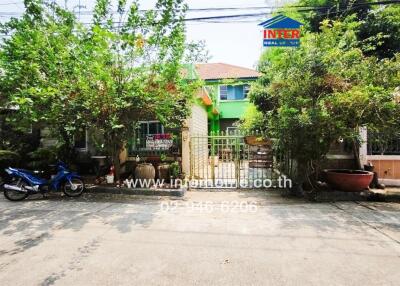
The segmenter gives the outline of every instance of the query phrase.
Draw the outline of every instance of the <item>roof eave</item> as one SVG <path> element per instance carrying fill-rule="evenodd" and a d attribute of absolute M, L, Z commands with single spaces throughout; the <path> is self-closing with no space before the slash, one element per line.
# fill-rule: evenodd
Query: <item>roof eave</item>
<path fill-rule="evenodd" d="M 202 79 L 207 82 L 208 81 L 216 82 L 216 81 L 233 80 L 256 80 L 260 77 L 258 76 L 254 76 L 252 77 L 248 77 L 232 78 L 216 78 Z"/>

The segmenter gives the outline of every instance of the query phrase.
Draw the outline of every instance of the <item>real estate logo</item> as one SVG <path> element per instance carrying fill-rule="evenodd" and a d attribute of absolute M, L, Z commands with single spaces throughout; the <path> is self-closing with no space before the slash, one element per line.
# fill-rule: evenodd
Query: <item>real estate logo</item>
<path fill-rule="evenodd" d="M 295 20 L 283 15 L 279 15 L 274 17 L 259 24 L 259 26 L 263 26 L 263 47 L 298 47 L 300 44 L 300 28 L 303 24 Z"/>

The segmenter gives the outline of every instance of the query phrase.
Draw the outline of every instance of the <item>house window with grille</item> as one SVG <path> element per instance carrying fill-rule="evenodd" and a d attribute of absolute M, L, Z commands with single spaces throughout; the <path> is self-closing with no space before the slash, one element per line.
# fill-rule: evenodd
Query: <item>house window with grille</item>
<path fill-rule="evenodd" d="M 225 85 L 221 85 L 220 88 L 220 99 L 223 100 L 227 100 L 228 98 L 228 87 Z"/>
<path fill-rule="evenodd" d="M 249 85 L 221 85 L 220 88 L 220 100 L 243 100 L 246 98 L 249 91 Z"/>

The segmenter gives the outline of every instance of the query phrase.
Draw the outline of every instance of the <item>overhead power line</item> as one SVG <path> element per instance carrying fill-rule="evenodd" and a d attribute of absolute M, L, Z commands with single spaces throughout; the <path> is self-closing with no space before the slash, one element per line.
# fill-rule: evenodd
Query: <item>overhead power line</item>
<path fill-rule="evenodd" d="M 19 4 L 23 4 L 23 2 L 10 2 L 8 3 L 0 3 L 0 6 L 13 5 Z"/>
<path fill-rule="evenodd" d="M 201 17 L 185 18 L 184 21 L 189 22 L 203 22 L 222 23 L 222 21 L 227 21 L 232 22 L 236 19 L 247 19 L 253 17 L 257 17 L 269 15 L 271 14 L 272 9 L 278 9 L 283 7 L 261 6 L 257 7 L 241 7 L 207 8 L 189 9 L 189 11 L 210 11 L 218 9 L 222 10 L 223 9 L 227 10 L 232 9 L 238 10 L 241 9 L 270 9 L 270 11 L 261 12 L 255 13 L 237 14 L 229 15 L 221 15 Z M 301 13 L 314 11 L 325 12 L 319 15 L 336 14 L 347 11 L 369 6 L 378 5 L 396 4 L 400 4 L 400 0 L 389 0 L 387 1 L 369 2 L 354 4 L 338 10 L 338 6 L 290 6 L 284 8 L 294 9 L 294 11 Z M 0 12 L 0 17 L 11 16 L 17 16 L 20 15 L 16 12 Z M 117 21 L 113 21 L 112 24 L 123 24 L 126 22 Z M 81 11 L 80 14 L 85 16 L 84 12 L 90 12 L 91 15 L 94 12 L 86 11 Z M 147 10 L 139 10 L 142 11 L 149 11 Z M 92 24 L 90 23 L 82 23 L 85 24 Z"/>
<path fill-rule="evenodd" d="M 337 6 L 329 6 L 295 5 L 290 6 L 254 6 L 232 7 L 225 7 L 203 8 L 190 8 L 186 10 L 189 12 L 224 11 L 225 10 L 249 10 L 272 9 L 278 9 L 283 8 L 287 9 L 302 10 L 297 8 L 303 8 L 312 10 L 315 9 L 319 10 L 319 9 L 323 10 L 324 9 L 334 8 Z M 351 4 L 350 6 L 354 7 L 359 6 L 377 5 L 392 4 L 396 4 L 400 3 L 400 0 L 386 0 L 388 1 L 368 2 Z M 0 12 L 0 14 L 5 15 L 16 15 L 24 13 L 22 12 Z M 95 12 L 91 11 L 82 11 L 81 9 L 80 14 L 83 15 L 91 15 Z M 0 5 L 23 4 L 19 2 L 11 2 L 9 3 L 1 3 Z M 141 9 L 140 12 L 146 12 L 152 10 L 157 11 L 161 11 L 156 9 Z M 117 13 L 117 11 L 111 11 L 111 13 Z"/>

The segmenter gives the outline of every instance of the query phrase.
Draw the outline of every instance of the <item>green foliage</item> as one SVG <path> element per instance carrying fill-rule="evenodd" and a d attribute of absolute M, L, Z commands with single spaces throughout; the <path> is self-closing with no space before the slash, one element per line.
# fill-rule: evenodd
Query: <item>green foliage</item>
<path fill-rule="evenodd" d="M 165 162 L 167 159 L 167 158 L 166 154 L 162 153 L 161 155 L 160 153 L 160 160 L 161 162 Z"/>
<path fill-rule="evenodd" d="M 76 83 L 80 81 L 79 76 L 76 71 L 79 67 L 76 52 L 76 47 L 79 41 L 77 33 L 73 32 L 76 26 L 73 15 L 55 6 L 45 4 L 41 1 L 25 0 L 26 9 L 25 14 L 20 19 L 13 19 L 1 26 L 2 32 L 12 36 L 3 41 L 0 53 L 0 68 L 2 72 L 0 78 L 0 93 L 7 106 L 18 108 L 6 120 L 8 124 L 12 125 L 17 129 L 21 126 L 29 126 L 36 123 L 43 123 L 55 130 L 61 142 L 65 142 L 68 147 L 72 145 L 71 139 L 75 129 L 83 124 L 82 118 L 78 115 L 79 99 L 75 96 L 79 91 L 79 87 Z"/>
<path fill-rule="evenodd" d="M 369 55 L 374 55 L 381 58 L 393 57 L 396 53 L 400 52 L 400 6 L 396 4 L 382 6 L 378 5 L 367 5 L 374 1 L 356 0 L 300 0 L 286 6 L 279 11 L 304 23 L 304 29 L 311 32 L 320 32 L 321 23 L 325 20 L 337 20 L 342 21 L 352 15 L 359 21 L 360 28 L 357 33 L 357 37 L 359 41 L 358 45 Z M 317 7 L 317 9 L 313 8 L 296 8 L 296 6 L 311 7 Z"/>
<path fill-rule="evenodd" d="M 58 156 L 58 150 L 56 146 L 52 147 L 40 148 L 28 154 L 30 159 L 28 164 L 30 168 L 35 169 L 46 169 L 48 168 L 50 164 L 55 164 L 57 160 Z"/>
<path fill-rule="evenodd" d="M 12 166 L 14 166 L 12 167 L 18 166 L 18 162 L 19 162 L 21 158 L 18 153 L 12 151 L 6 150 L 0 150 L 0 181 L 3 174 L 4 172 L 5 174 L 5 168 Z"/>
<path fill-rule="evenodd" d="M 364 54 L 357 37 L 360 25 L 353 17 L 349 17 L 344 21 L 323 21 L 319 33 L 306 32 L 303 36 L 301 46 L 296 49 L 268 49 L 262 57 L 260 68 L 263 75 L 252 87 L 250 97 L 263 114 L 267 123 L 269 135 L 275 138 L 279 149 L 297 161 L 300 166 L 308 166 L 314 169 L 329 151 L 332 142 L 340 138 L 359 144 L 359 128 L 365 126 L 372 130 L 379 130 L 383 132 L 400 128 L 400 106 L 395 102 L 394 93 L 395 88 L 400 85 L 400 59 L 398 55 L 394 58 L 381 60 Z"/>
<path fill-rule="evenodd" d="M 114 158 L 115 164 L 119 165 L 118 156 L 123 145 L 130 137 L 138 121 L 158 118 L 167 127 L 176 127 L 188 116 L 190 103 L 194 92 L 198 86 L 197 82 L 186 80 L 182 75 L 182 60 L 185 52 L 184 17 L 187 8 L 182 0 L 158 0 L 155 5 L 155 9 L 142 13 L 136 0 L 127 7 L 127 1 L 118 1 L 117 13 L 121 23 L 117 27 L 112 23 L 113 17 L 111 0 L 98 0 L 94 10 L 93 23 L 90 27 L 86 27 L 77 22 L 73 14 L 66 11 L 55 5 L 38 0 L 25 0 L 26 10 L 21 19 L 13 19 L 1 27 L 2 31 L 12 36 L 4 41 L 0 55 L 0 93 L 4 102 L 19 109 L 17 114 L 7 119 L 16 126 L 26 123 L 38 122 L 48 126 L 63 144 L 62 151 L 72 154 L 73 146 L 73 135 L 82 128 L 92 127 L 100 133 L 109 154 Z"/>
<path fill-rule="evenodd" d="M 360 40 L 366 45 L 371 48 L 365 52 L 370 55 L 376 55 L 380 58 L 386 58 L 393 57 L 396 53 L 400 52 L 400 5 L 388 5 L 382 9 L 371 11 L 366 18 L 361 27 L 358 35 Z"/>
<path fill-rule="evenodd" d="M 355 14 L 358 20 L 362 20 L 366 18 L 369 10 L 373 7 L 370 5 L 365 5 L 373 0 L 299 0 L 299 1 L 291 5 L 295 6 L 297 5 L 307 7 L 318 7 L 318 9 L 309 9 L 308 12 L 306 7 L 300 14 L 305 24 L 307 29 L 312 32 L 318 32 L 320 28 L 322 21 L 326 19 L 335 20 L 341 20 L 345 18 L 350 15 Z"/>
<path fill-rule="evenodd" d="M 265 125 L 264 118 L 262 112 L 259 111 L 255 105 L 251 104 L 249 104 L 244 113 L 243 117 L 240 119 L 239 128 L 242 132 L 246 134 L 250 134 L 265 129 Z"/>
<path fill-rule="evenodd" d="M 7 161 L 17 160 L 19 157 L 19 155 L 15 152 L 7 150 L 0 150 L 0 162 Z"/>
<path fill-rule="evenodd" d="M 194 42 L 196 41 L 189 42 L 186 46 L 186 50 L 185 57 L 184 61 L 187 63 L 194 63 L 192 64 L 201 63 L 206 63 L 212 58 L 204 40 L 201 40 L 201 41 Z"/>
<path fill-rule="evenodd" d="M 171 163 L 170 168 L 170 174 L 173 179 L 175 179 L 179 178 L 179 177 L 181 173 L 180 167 L 179 163 L 175 161 L 176 162 Z"/>

